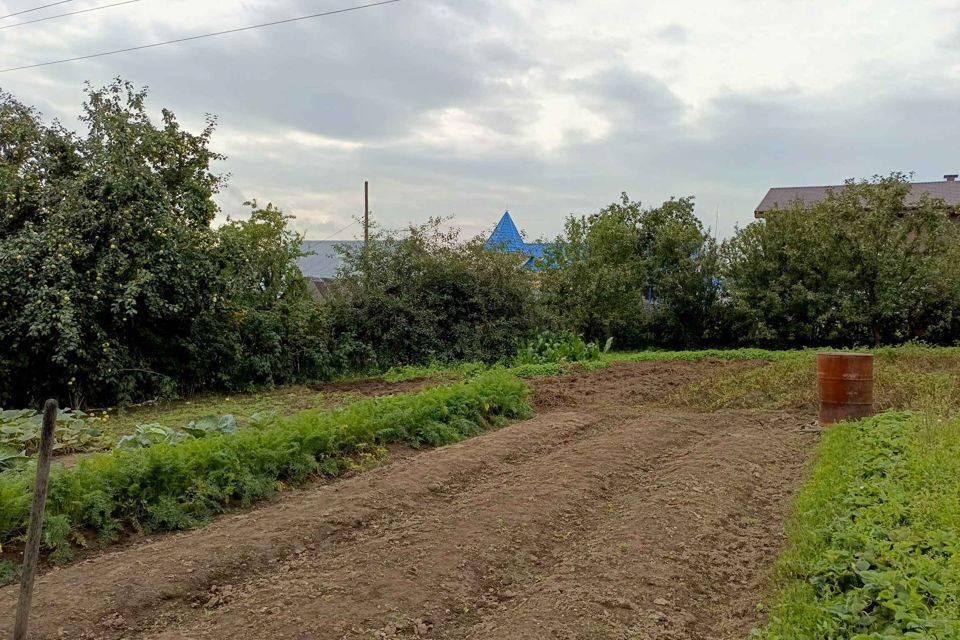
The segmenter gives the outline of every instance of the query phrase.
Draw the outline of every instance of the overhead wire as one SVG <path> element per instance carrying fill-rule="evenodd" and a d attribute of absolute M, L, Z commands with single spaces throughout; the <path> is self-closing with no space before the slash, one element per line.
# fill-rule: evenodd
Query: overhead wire
<path fill-rule="evenodd" d="M 248 31 L 262 28 L 362 10 L 400 2 L 402 0 L 382 0 L 382 1 L 302 16 L 284 19 L 242 27 L 230 29 L 143 45 L 51 61 L 0 69 L 0 73 L 5 73 L 54 65 L 141 50 L 218 36 Z"/>
<path fill-rule="evenodd" d="M 0 26 L 0 30 L 14 28 L 55 19 L 82 14 L 93 12 L 101 10 L 134 3 L 143 1 L 141 0 L 125 0 L 123 1 L 70 12 L 53 15 L 26 21 L 19 22 L 7 25 Z"/>
<path fill-rule="evenodd" d="M 321 241 L 324 242 L 328 241 L 332 239 L 337 235 L 359 223 L 359 220 L 353 220 L 351 223 L 341 229 L 340 229 Z"/>
<path fill-rule="evenodd" d="M 68 3 L 74 0 L 60 0 L 58 1 L 31 8 L 0 16 L 0 20 L 37 11 L 51 7 Z"/>

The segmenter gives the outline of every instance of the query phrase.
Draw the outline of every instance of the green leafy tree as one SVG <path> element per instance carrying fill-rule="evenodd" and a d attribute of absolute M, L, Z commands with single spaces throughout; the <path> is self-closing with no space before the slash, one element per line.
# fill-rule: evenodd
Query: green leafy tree
<path fill-rule="evenodd" d="M 120 80 L 102 89 L 89 89 L 81 120 L 88 127 L 86 136 L 71 135 L 58 125 L 44 126 L 37 113 L 4 94 L 0 100 L 2 222 L 0 226 L 0 308 L 6 310 L 0 321 L 0 353 L 5 354 L 6 395 L 20 396 L 68 391 L 74 405 L 89 396 L 100 398 L 121 387 L 129 394 L 137 384 L 155 388 L 180 376 L 189 358 L 186 341 L 193 318 L 210 307 L 214 265 L 208 257 L 216 238 L 210 226 L 217 209 L 211 198 L 222 182 L 209 168 L 219 156 L 208 148 L 213 121 L 197 136 L 182 130 L 171 112 L 164 111 L 159 126 L 151 122 L 144 108 L 145 93 Z"/>
<path fill-rule="evenodd" d="M 618 345 L 697 345 L 715 338 L 719 313 L 718 251 L 715 243 L 696 218 L 692 198 L 671 199 L 659 207 L 645 209 L 623 193 L 621 200 L 588 217 L 569 217 L 563 234 L 548 249 L 542 281 L 543 303 L 558 315 L 558 322 L 566 328 L 598 340 L 615 337 Z"/>
<path fill-rule="evenodd" d="M 824 344 L 841 329 L 836 302 L 837 292 L 826 257 L 829 251 L 824 224 L 805 210 L 791 210 L 768 213 L 765 220 L 753 223 L 738 231 L 723 246 L 724 284 L 728 295 L 727 312 L 739 342 L 772 346 L 796 346 Z"/>
<path fill-rule="evenodd" d="M 651 332 L 657 342 L 692 347 L 716 340 L 720 334 L 720 307 L 719 250 L 716 243 L 694 214 L 694 200 L 690 197 L 668 200 L 660 207 L 646 211 L 642 217 L 638 228 L 640 252 L 644 263 L 645 285 L 652 303 Z"/>
<path fill-rule="evenodd" d="M 89 88 L 81 117 L 83 134 L 70 133 L 57 123 L 45 125 L 37 112 L 3 93 L 0 100 L 0 404 L 32 404 L 52 394 L 73 405 L 104 404 L 209 389 L 247 389 L 254 385 L 314 379 L 329 375 L 329 324 L 309 297 L 296 264 L 301 237 L 288 230 L 289 218 L 272 206 L 253 207 L 249 219 L 230 222 L 218 230 L 211 227 L 218 210 L 213 198 L 223 182 L 210 166 L 221 157 L 209 148 L 215 121 L 196 134 L 182 130 L 173 114 L 165 109 L 156 123 L 147 116 L 146 93 L 119 79 L 102 89 Z"/>
<path fill-rule="evenodd" d="M 641 205 L 623 194 L 621 200 L 588 217 L 569 216 L 566 221 L 564 231 L 548 248 L 541 277 L 542 303 L 557 315 L 557 323 L 592 340 L 603 340 L 614 335 L 621 344 L 637 343 L 642 332 L 645 314 L 645 269 L 639 250 L 638 223 L 642 215 Z"/>
<path fill-rule="evenodd" d="M 906 175 L 894 174 L 888 177 L 848 183 L 817 206 L 814 215 L 825 223 L 830 235 L 828 239 L 839 296 L 838 303 L 846 326 L 853 330 L 863 327 L 872 343 L 897 342 L 926 334 L 931 329 L 938 330 L 943 323 L 952 323 L 957 307 L 957 286 L 945 287 L 945 259 L 959 240 L 943 202 L 924 194 L 915 202 L 907 202 L 912 191 Z"/>
<path fill-rule="evenodd" d="M 960 290 L 956 276 L 958 232 L 944 203 L 923 195 L 911 202 L 911 184 L 903 173 L 856 182 L 851 181 L 811 208 L 799 202 L 741 230 L 724 247 L 726 281 L 731 305 L 746 340 L 784 344 L 834 344 L 895 343 L 919 337 L 947 343 L 956 339 Z"/>
<path fill-rule="evenodd" d="M 255 201 L 246 203 L 251 210 L 248 218 L 229 221 L 217 230 L 216 262 L 219 286 L 215 310 L 197 317 L 192 333 L 204 339 L 193 342 L 191 359 L 195 364 L 190 376 L 197 388 L 213 385 L 227 389 L 249 389 L 253 387 L 327 378 L 333 373 L 328 349 L 330 337 L 329 326 L 321 309 L 312 299 L 296 262 L 303 254 L 301 249 L 303 237 L 288 227 L 292 218 L 271 204 L 261 207 Z"/>

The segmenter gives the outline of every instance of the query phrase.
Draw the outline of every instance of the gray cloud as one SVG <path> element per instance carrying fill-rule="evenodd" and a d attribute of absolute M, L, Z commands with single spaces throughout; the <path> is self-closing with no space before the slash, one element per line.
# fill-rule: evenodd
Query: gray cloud
<path fill-rule="evenodd" d="M 688 40 L 690 34 L 686 28 L 678 24 L 670 24 L 659 30 L 657 34 L 663 41 L 672 44 L 685 44 Z"/>
<path fill-rule="evenodd" d="M 507 206 L 532 236 L 557 233 L 566 214 L 590 212 L 615 199 L 622 190 L 651 203 L 676 195 L 697 195 L 700 215 L 712 226 L 718 206 L 723 230 L 748 220 L 768 186 L 822 183 L 895 170 L 915 170 L 925 180 L 959 170 L 954 141 L 959 137 L 957 73 L 891 57 L 872 59 L 836 86 L 791 87 L 789 68 L 780 86 L 707 92 L 696 102 L 687 97 L 692 81 L 678 64 L 676 74 L 638 71 L 638 60 L 627 60 L 628 35 L 592 33 L 569 44 L 565 33 L 552 38 L 542 3 L 529 0 L 526 14 L 496 0 L 434 0 L 402 3 L 355 14 L 0 77 L 0 85 L 69 125 L 75 125 L 83 79 L 102 84 L 117 75 L 152 86 L 151 106 L 170 106 L 183 120 L 196 127 L 205 112 L 218 113 L 224 131 L 213 142 L 230 150 L 223 168 L 234 176 L 220 200 L 226 212 L 236 213 L 243 199 L 273 200 L 301 217 L 299 224 L 321 238 L 345 225 L 361 206 L 360 189 L 364 178 L 373 180 L 375 214 L 390 226 L 455 212 L 470 233 L 492 225 Z M 36 45 L 45 57 L 66 56 L 184 35 L 182 27 L 135 28 L 120 13 L 104 17 L 105 29 Z M 682 24 L 661 20 L 635 35 L 695 68 L 709 51 L 697 50 L 706 34 Z M 309 13 L 317 8 L 312 0 L 297 0 L 272 10 L 271 16 Z M 448 111 L 461 115 L 467 131 L 445 131 L 438 115 Z M 291 131 L 332 138 L 343 143 L 288 139 Z M 26 47 L 17 54 L 24 62 L 32 59 Z"/>
<path fill-rule="evenodd" d="M 608 116 L 617 123 L 618 131 L 628 130 L 635 131 L 655 127 L 662 127 L 679 120 L 684 114 L 685 106 L 666 84 L 647 74 L 634 72 L 623 66 L 615 66 L 587 78 L 571 83 L 571 89 L 587 103 Z"/>

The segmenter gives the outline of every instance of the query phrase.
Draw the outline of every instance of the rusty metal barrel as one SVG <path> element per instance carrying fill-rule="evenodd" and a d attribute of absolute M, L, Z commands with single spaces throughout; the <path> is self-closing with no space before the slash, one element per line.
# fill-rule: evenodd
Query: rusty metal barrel
<path fill-rule="evenodd" d="M 821 353 L 817 355 L 818 373 L 818 388 L 820 400 L 820 424 L 825 426 L 844 420 L 854 420 L 874 415 L 874 399 L 873 394 L 874 382 L 873 371 L 874 359 L 872 354 L 840 353 Z"/>

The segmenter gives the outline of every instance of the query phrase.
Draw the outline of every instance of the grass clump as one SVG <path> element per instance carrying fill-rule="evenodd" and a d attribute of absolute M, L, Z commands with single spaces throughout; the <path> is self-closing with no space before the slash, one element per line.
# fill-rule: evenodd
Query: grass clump
<path fill-rule="evenodd" d="M 373 449 L 401 441 L 414 447 L 437 446 L 454 442 L 514 419 L 531 415 L 526 384 L 506 372 L 490 372 L 465 383 L 434 387 L 416 394 L 391 396 L 360 401 L 345 408 L 328 412 L 306 411 L 278 421 L 267 428 L 242 430 L 235 434 L 188 440 L 175 444 L 157 444 L 145 449 L 117 450 L 83 459 L 73 468 L 56 467 L 52 473 L 45 525 L 45 547 L 53 551 L 55 558 L 68 559 L 73 545 L 83 545 L 90 533 L 108 542 L 127 529 L 149 532 L 193 527 L 228 507 L 246 505 L 275 491 L 279 483 L 297 483 L 316 473 L 336 476 Z M 33 471 L 0 475 L 0 542 L 6 542 L 22 534 L 27 522 Z"/>
<path fill-rule="evenodd" d="M 392 367 L 382 377 L 386 382 L 397 383 L 423 379 L 434 379 L 438 380 L 449 379 L 469 379 L 478 375 L 489 369 L 487 365 L 477 362 L 465 362 L 454 364 L 444 364 L 436 363 L 422 366 L 416 365 L 410 365 L 399 367 Z"/>
<path fill-rule="evenodd" d="M 4 586 L 13 582 L 17 579 L 18 573 L 18 567 L 12 563 L 5 560 L 0 560 L 0 586 Z"/>
<path fill-rule="evenodd" d="M 890 412 L 860 422 L 839 424 L 825 434 L 813 475 L 797 499 L 788 549 L 780 561 L 777 574 L 778 596 L 771 609 L 768 626 L 753 635 L 764 640 L 827 640 L 835 638 L 960 638 L 960 419 L 935 419 L 926 414 Z"/>

